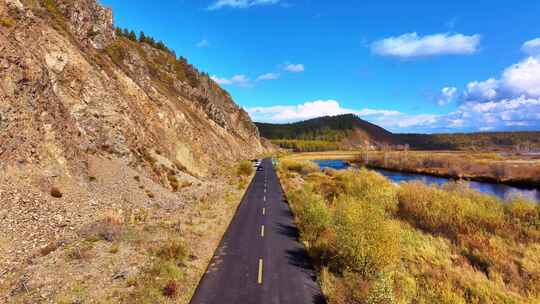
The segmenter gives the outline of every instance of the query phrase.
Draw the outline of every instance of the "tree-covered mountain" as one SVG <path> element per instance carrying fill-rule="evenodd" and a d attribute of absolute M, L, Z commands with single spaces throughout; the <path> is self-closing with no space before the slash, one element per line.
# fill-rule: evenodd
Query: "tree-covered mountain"
<path fill-rule="evenodd" d="M 488 132 L 441 134 L 398 134 L 392 133 L 376 125 L 363 120 L 354 114 L 346 114 L 334 116 L 326 116 L 294 123 L 283 124 L 255 123 L 261 135 L 271 140 L 275 144 L 285 148 L 300 151 L 320 151 L 342 149 L 354 149 L 369 146 L 380 147 L 384 145 L 409 145 L 411 149 L 422 150 L 507 150 L 532 151 L 540 149 L 540 132 Z"/>
<path fill-rule="evenodd" d="M 306 141 L 324 143 L 338 143 L 341 148 L 351 148 L 368 145 L 398 144 L 396 137 L 390 132 L 378 126 L 363 120 L 353 114 L 343 114 L 345 115 L 327 116 L 316 118 L 294 123 L 282 124 L 260 123 L 255 123 L 259 129 L 260 135 L 280 144 L 294 140 Z"/>

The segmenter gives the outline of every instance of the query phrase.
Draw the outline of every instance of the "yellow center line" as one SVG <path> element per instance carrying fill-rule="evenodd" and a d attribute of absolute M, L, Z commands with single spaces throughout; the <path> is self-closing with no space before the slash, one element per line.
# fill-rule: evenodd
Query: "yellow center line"
<path fill-rule="evenodd" d="M 264 237 L 264 233 L 265 227 L 263 224 L 261 227 L 261 237 Z"/>
<path fill-rule="evenodd" d="M 263 260 L 261 257 L 259 260 L 258 277 L 258 284 L 262 284 L 263 266 Z"/>

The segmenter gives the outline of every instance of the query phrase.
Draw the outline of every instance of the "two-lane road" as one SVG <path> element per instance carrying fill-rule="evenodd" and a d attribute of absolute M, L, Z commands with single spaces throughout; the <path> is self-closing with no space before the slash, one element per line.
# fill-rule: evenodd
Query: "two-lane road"
<path fill-rule="evenodd" d="M 314 271 L 304 248 L 298 240 L 298 231 L 293 221 L 293 216 L 288 205 L 283 199 L 283 193 L 277 176 L 269 158 L 262 161 L 263 171 L 257 171 L 232 221 L 192 299 L 190 304 L 224 304 L 228 303 L 249 304 L 253 303 L 270 304 L 300 304 L 305 303 L 324 304 L 325 300 L 317 283 Z"/>

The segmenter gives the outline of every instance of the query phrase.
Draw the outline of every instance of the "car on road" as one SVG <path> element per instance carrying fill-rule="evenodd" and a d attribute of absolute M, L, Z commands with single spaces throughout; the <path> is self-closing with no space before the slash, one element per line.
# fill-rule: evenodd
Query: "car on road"
<path fill-rule="evenodd" d="M 255 168 L 259 168 L 261 164 L 261 160 L 259 159 L 254 159 L 256 160 L 252 160 L 253 164 L 254 169 Z"/>

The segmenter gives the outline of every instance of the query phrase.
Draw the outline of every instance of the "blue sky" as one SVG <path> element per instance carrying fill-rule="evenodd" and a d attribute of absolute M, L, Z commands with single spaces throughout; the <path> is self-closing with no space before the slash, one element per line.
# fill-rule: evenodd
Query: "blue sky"
<path fill-rule="evenodd" d="M 141 1 L 101 0 L 104 5 L 112 6 L 116 25 L 138 31 L 142 30 L 165 43 L 200 69 L 212 75 L 256 121 L 285 122 L 301 120 L 321 115 L 351 112 L 395 132 L 450 132 L 496 130 L 540 130 L 540 48 L 540 1 L 382 1 L 248 0 L 207 0 L 193 1 L 181 0 Z"/>

